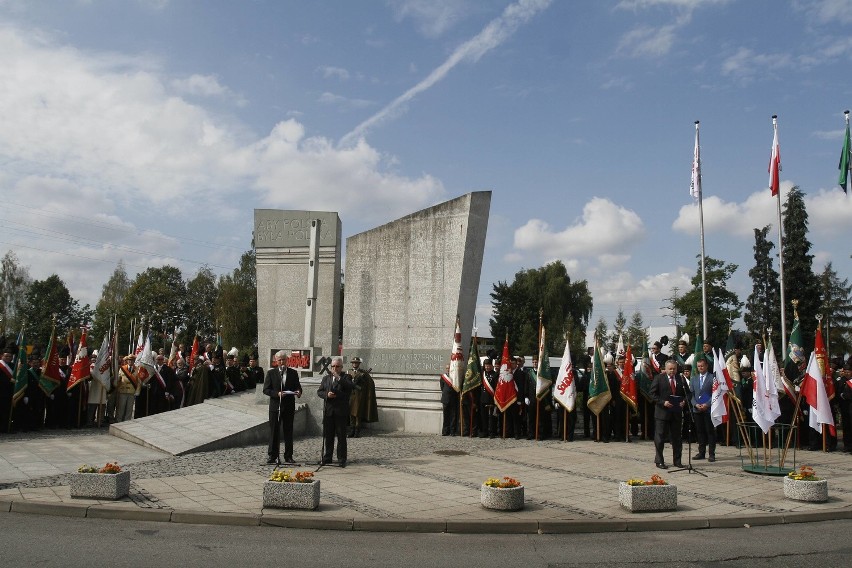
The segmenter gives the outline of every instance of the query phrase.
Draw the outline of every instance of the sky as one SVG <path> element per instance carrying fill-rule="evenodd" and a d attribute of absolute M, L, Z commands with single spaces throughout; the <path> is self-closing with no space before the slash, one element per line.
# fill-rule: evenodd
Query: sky
<path fill-rule="evenodd" d="M 366 0 L 362 1 L 214 0 L 0 0 L 0 253 L 12 249 L 35 280 L 58 273 L 76 299 L 93 306 L 120 259 L 132 277 L 150 266 L 175 265 L 190 279 L 204 264 L 218 274 L 230 272 L 250 245 L 254 208 L 339 211 L 345 238 L 470 191 L 493 191 L 477 309 L 479 335 L 487 335 L 491 288 L 498 281 L 512 281 L 516 272 L 561 259 L 573 280 L 587 280 L 595 302 L 591 326 L 602 316 L 610 326 L 621 308 L 628 318 L 638 310 L 650 327 L 668 324 L 665 298 L 690 290 L 700 248 L 698 210 L 689 192 L 696 122 L 700 121 L 706 255 L 740 266 L 728 284 L 744 302 L 751 291 L 754 228 L 777 222 L 777 203 L 770 195 L 767 170 L 773 134 L 772 115 L 778 115 L 782 197 L 795 185 L 806 193 L 815 272 L 830 262 L 842 278 L 851 277 L 852 200 L 836 185 L 847 110 L 852 106 L 852 0 Z M 777 247 L 777 225 L 769 233 Z"/>

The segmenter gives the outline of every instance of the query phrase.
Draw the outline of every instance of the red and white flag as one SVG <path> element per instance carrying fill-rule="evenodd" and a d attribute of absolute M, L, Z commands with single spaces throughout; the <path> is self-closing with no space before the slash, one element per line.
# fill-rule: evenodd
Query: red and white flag
<path fill-rule="evenodd" d="M 723 362 L 723 355 L 720 348 L 714 354 L 714 379 L 712 391 L 711 406 L 711 419 L 714 426 L 718 426 L 724 423 L 728 422 L 727 403 L 727 393 L 732 388 L 725 364 Z"/>
<path fill-rule="evenodd" d="M 71 390 L 75 386 L 90 376 L 90 370 L 91 366 L 87 348 L 87 330 L 84 326 L 75 360 L 72 366 L 71 374 L 68 383 L 67 390 Z"/>
<path fill-rule="evenodd" d="M 494 397 L 495 404 L 502 413 L 517 401 L 517 387 L 513 379 L 512 368 L 509 352 L 509 343 L 507 337 L 504 344 L 500 365 L 499 377 Z"/>
<path fill-rule="evenodd" d="M 632 347 L 628 344 L 625 354 L 626 362 L 620 378 L 620 395 L 635 412 L 638 408 L 638 391 L 635 379 L 635 368 L 633 362 L 632 351 Z"/>
<path fill-rule="evenodd" d="M 464 376 L 464 357 L 461 342 L 460 322 L 458 317 L 457 317 L 453 339 L 453 345 L 450 360 L 450 367 L 448 375 L 441 375 L 449 380 L 448 384 L 457 392 L 461 392 Z"/>
<path fill-rule="evenodd" d="M 807 370 L 801 386 L 801 392 L 810 407 L 809 416 L 809 426 L 821 434 L 823 425 L 827 425 L 831 434 L 836 435 L 833 417 L 825 387 L 823 374 L 816 355 L 812 352 Z"/>
<path fill-rule="evenodd" d="M 769 171 L 769 186 L 772 196 L 778 195 L 780 186 L 780 175 L 781 169 L 780 148 L 778 138 L 777 117 L 773 116 L 774 139 L 773 140 L 771 154 L 768 171 Z"/>
<path fill-rule="evenodd" d="M 574 368 L 571 360 L 570 347 L 570 343 L 566 339 L 566 344 L 560 366 L 559 372 L 555 381 L 554 399 L 570 412 L 574 410 L 577 392 Z"/>

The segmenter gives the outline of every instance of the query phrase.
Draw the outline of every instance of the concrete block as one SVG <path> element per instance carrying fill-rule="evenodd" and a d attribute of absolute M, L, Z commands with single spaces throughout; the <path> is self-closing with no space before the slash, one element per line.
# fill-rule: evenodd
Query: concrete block
<path fill-rule="evenodd" d="M 537 534 L 539 529 L 539 524 L 537 520 L 498 520 L 472 520 L 468 521 L 458 520 L 450 520 L 446 521 L 448 533 L 489 534 Z"/>
<path fill-rule="evenodd" d="M 628 521 L 612 519 L 601 520 L 597 519 L 590 520 L 543 520 L 539 521 L 539 532 L 546 534 L 570 534 L 612 532 L 626 532 Z"/>
<path fill-rule="evenodd" d="M 156 509 L 118 507 L 107 505 L 93 505 L 88 508 L 86 518 L 94 518 L 124 520 L 167 522 L 171 520 L 172 510 Z"/>
<path fill-rule="evenodd" d="M 705 518 L 659 518 L 657 519 L 647 518 L 641 519 L 629 519 L 627 522 L 627 529 L 629 532 L 650 531 L 669 531 L 688 530 L 709 528 L 709 521 Z"/>
<path fill-rule="evenodd" d="M 353 530 L 359 531 L 382 532 L 404 532 L 427 533 L 442 533 L 447 531 L 447 521 L 439 520 L 394 519 L 356 519 L 353 526 Z"/>
<path fill-rule="evenodd" d="M 11 512 L 57 516 L 78 517 L 85 517 L 89 506 L 84 504 L 29 501 L 13 501 L 11 507 Z"/>
<path fill-rule="evenodd" d="M 193 511 L 173 511 L 171 517 L 171 522 L 194 524 L 224 525 L 247 526 L 256 526 L 260 524 L 260 515 L 248 513 L 228 513 Z"/>
<path fill-rule="evenodd" d="M 348 531 L 353 529 L 353 519 L 331 518 L 319 516 L 287 515 L 263 512 L 260 519 L 261 525 L 274 526 L 286 528 L 296 528 L 326 530 Z"/>

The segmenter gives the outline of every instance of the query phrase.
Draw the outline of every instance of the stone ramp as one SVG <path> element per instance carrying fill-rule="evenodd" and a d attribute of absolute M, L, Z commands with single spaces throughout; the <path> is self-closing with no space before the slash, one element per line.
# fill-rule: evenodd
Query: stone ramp
<path fill-rule="evenodd" d="M 206 400 L 204 403 L 143 418 L 110 425 L 110 434 L 137 444 L 166 452 L 173 455 L 178 455 L 267 443 L 269 438 L 268 413 L 265 396 L 258 399 L 254 390 Z M 304 432 L 306 410 L 303 404 L 297 405 L 295 433 Z"/>

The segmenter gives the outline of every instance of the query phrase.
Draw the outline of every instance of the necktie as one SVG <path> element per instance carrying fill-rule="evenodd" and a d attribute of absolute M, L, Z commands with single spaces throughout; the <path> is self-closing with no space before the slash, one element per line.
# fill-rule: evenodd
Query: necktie
<path fill-rule="evenodd" d="M 699 386 L 699 390 L 702 390 L 705 378 L 705 375 L 702 374 L 700 377 Z"/>
<path fill-rule="evenodd" d="M 671 393 L 674 394 L 675 394 L 676 390 L 676 386 L 675 379 L 671 377 L 670 381 Z"/>

